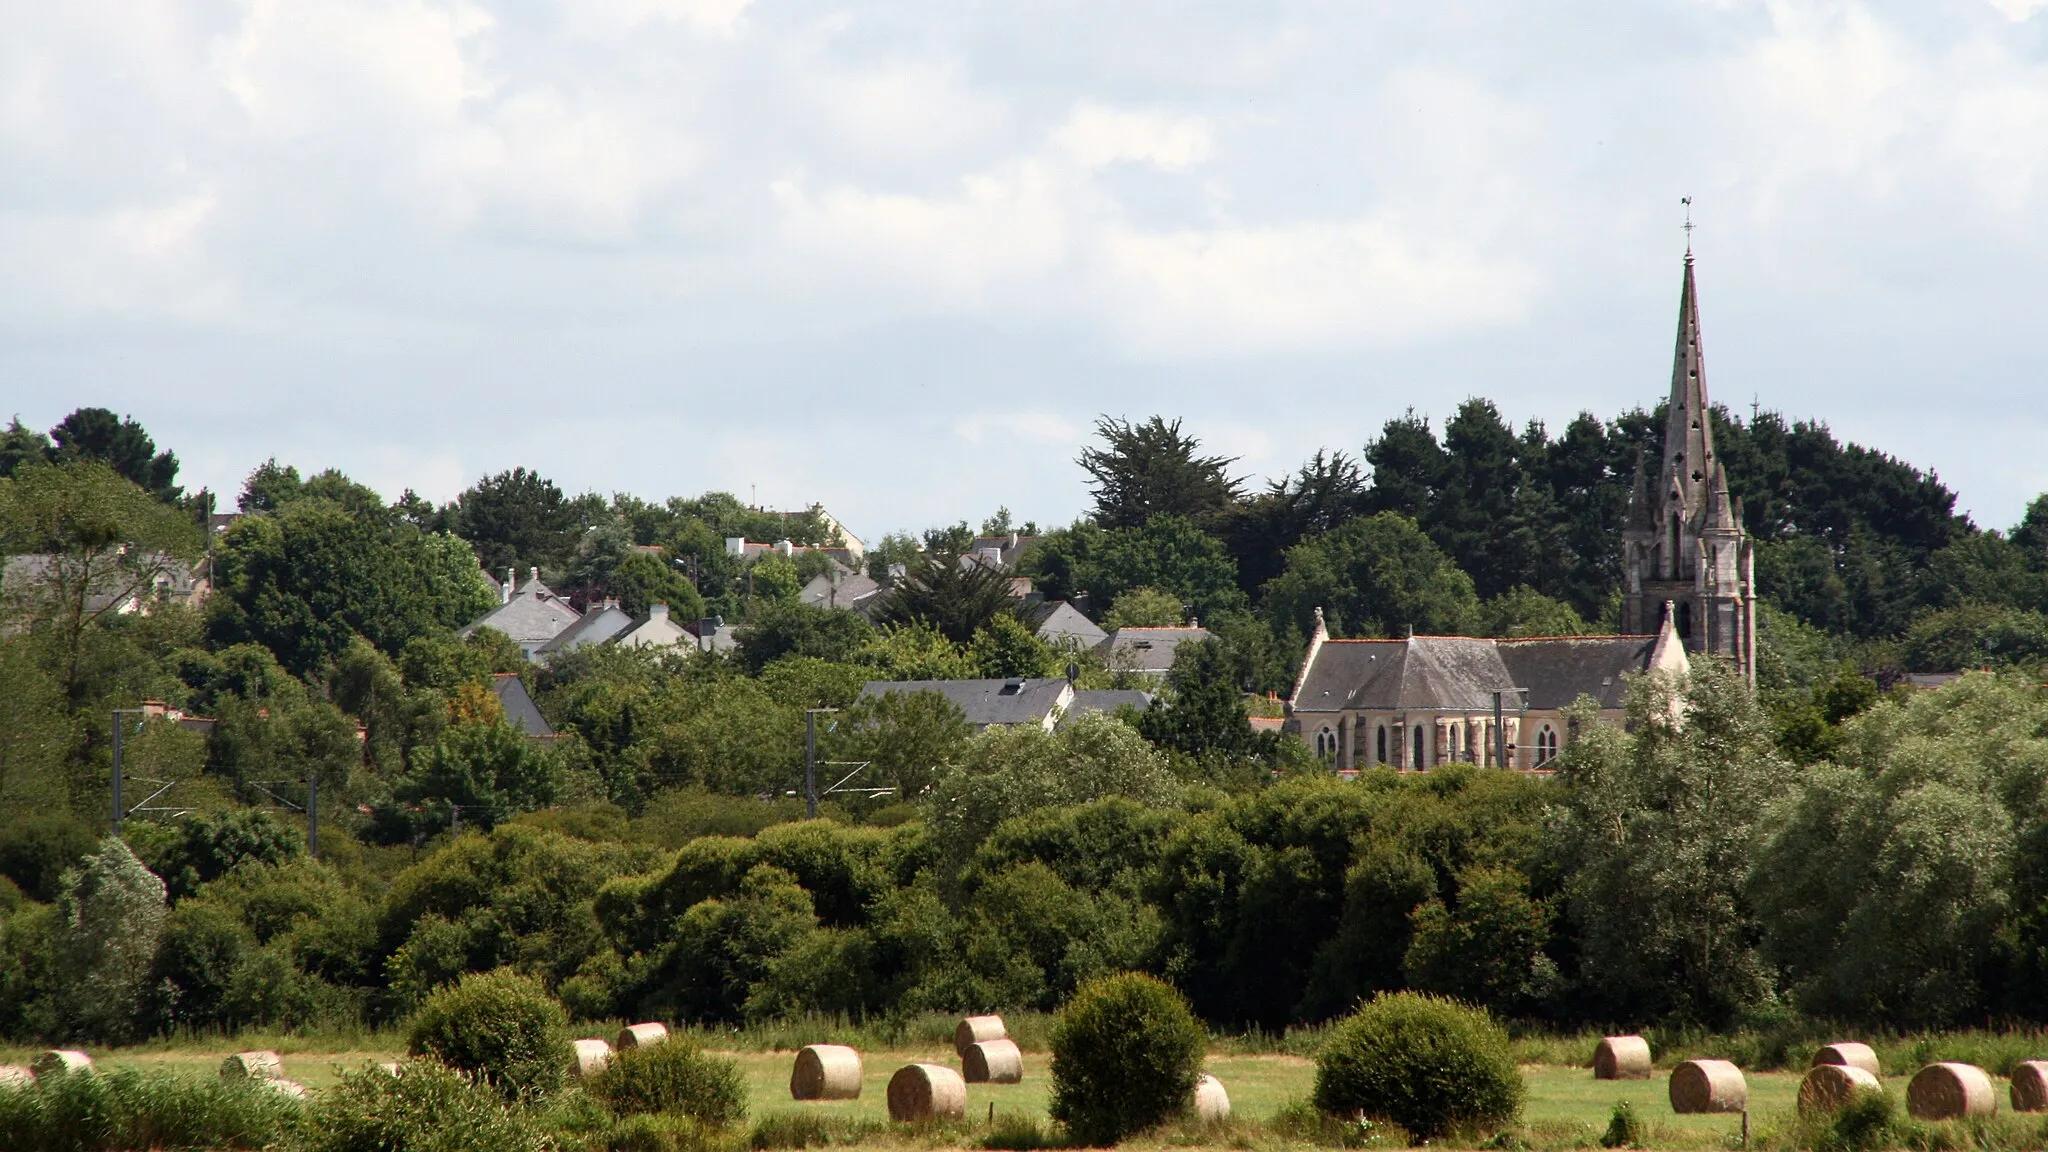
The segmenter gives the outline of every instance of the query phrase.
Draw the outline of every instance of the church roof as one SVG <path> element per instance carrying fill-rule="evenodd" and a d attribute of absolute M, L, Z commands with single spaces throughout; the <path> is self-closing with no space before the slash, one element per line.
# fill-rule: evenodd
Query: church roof
<path fill-rule="evenodd" d="M 1604 710 L 1623 707 L 1626 674 L 1648 669 L 1657 637 L 1653 636 L 1603 636 L 1599 637 L 1549 637 L 1498 640 L 1501 658 L 1518 686 L 1529 690 L 1528 705 L 1531 709 L 1561 709 L 1574 703 L 1582 695 L 1593 696 Z"/>
<path fill-rule="evenodd" d="M 1421 636 L 1400 640 L 1328 640 L 1317 648 L 1292 704 L 1297 711 L 1335 711 L 1344 709 L 1490 711 L 1495 691 L 1512 691 L 1515 685 L 1492 639 Z"/>
<path fill-rule="evenodd" d="M 1659 496 L 1680 519 L 1691 519 L 1701 508 L 1718 463 L 1713 442 L 1693 259 L 1689 249 L 1685 259 L 1671 391 L 1668 405 Z"/>

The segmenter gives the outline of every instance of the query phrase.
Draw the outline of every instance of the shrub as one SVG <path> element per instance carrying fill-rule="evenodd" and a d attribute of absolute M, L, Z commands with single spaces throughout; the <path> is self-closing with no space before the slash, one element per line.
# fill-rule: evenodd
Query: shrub
<path fill-rule="evenodd" d="M 1620 1100 L 1613 1106 L 1608 1126 L 1599 1143 L 1605 1148 L 1625 1148 L 1642 1146 L 1646 1137 L 1646 1125 L 1628 1100 Z"/>
<path fill-rule="evenodd" d="M 1439 1138 L 1455 1129 L 1506 1124 L 1520 1112 L 1525 1090 L 1505 1033 L 1481 1010 L 1422 993 L 1382 994 L 1337 1027 L 1318 1056 L 1314 1098 L 1317 1108 L 1336 1115 L 1360 1114 L 1395 1122 L 1419 1139 Z"/>
<path fill-rule="evenodd" d="M 560 1085 L 570 1056 L 564 1010 L 535 979 L 504 969 L 489 973 L 470 974 L 455 985 L 431 994 L 410 1024 L 408 1046 L 414 1056 L 429 1056 L 492 1086 L 508 1097 L 543 1095 Z"/>
<path fill-rule="evenodd" d="M 134 1034 L 142 1017 L 141 1001 L 167 917 L 164 884 L 143 866 L 124 842 L 110 835 L 78 868 L 65 872 L 58 898 L 57 955 L 68 977 L 63 989 L 68 1012 L 78 1033 L 118 1041 Z"/>
<path fill-rule="evenodd" d="M 542 1132 L 520 1112 L 508 1106 L 499 1095 L 431 1062 L 407 1063 L 396 1077 L 376 1067 L 345 1075 L 339 1083 L 321 1093 L 309 1117 L 301 1144 L 306 1152 L 542 1152 L 551 1145 Z"/>
<path fill-rule="evenodd" d="M 222 1150 L 256 1149 L 274 1145 L 295 1129 L 304 1111 L 297 1101 L 256 1085 L 125 1070 L 103 1075 L 53 1077 L 28 1089 L 0 1090 L 0 1131 L 5 1133 L 6 1146 L 50 1152 L 92 1152 L 145 1148 Z"/>
<path fill-rule="evenodd" d="M 1061 1012 L 1052 1037 L 1052 1097 L 1050 1111 L 1080 1142 L 1108 1144 L 1164 1121 L 1186 1107 L 1200 1070 L 1205 1035 L 1185 1001 L 1173 988 L 1145 974 L 1126 973 L 1102 977 L 1083 986 Z"/>
<path fill-rule="evenodd" d="M 745 1119 L 747 1093 L 736 1061 L 706 1054 L 695 1045 L 678 1037 L 650 1047 L 619 1051 L 607 1068 L 590 1082 L 589 1090 L 617 1114 L 669 1113 L 688 1117 L 707 1126 L 722 1127 Z"/>

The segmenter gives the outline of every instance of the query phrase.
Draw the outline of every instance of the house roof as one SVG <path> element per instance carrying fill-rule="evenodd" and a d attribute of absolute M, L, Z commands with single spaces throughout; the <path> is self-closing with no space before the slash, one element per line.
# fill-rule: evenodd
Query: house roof
<path fill-rule="evenodd" d="M 578 621 L 562 631 L 537 649 L 538 654 L 545 655 L 563 651 L 570 651 L 592 644 L 599 644 L 612 639 L 633 625 L 633 617 L 619 608 L 615 601 L 607 601 L 597 608 L 588 612 Z"/>
<path fill-rule="evenodd" d="M 1083 649 L 1094 648 L 1107 639 L 1108 634 L 1081 612 L 1065 601 L 1052 601 L 1044 603 L 1035 614 L 1034 627 L 1038 639 L 1057 646 L 1066 641 L 1074 641 Z"/>
<path fill-rule="evenodd" d="M 1111 667 L 1135 671 L 1163 673 L 1171 669 L 1179 644 L 1206 639 L 1210 635 L 1206 629 L 1198 627 L 1127 627 L 1112 631 L 1101 645 Z"/>
<path fill-rule="evenodd" d="M 535 576 L 515 591 L 500 605 L 459 631 L 459 635 L 466 637 L 481 627 L 489 627 L 502 632 L 531 652 L 581 619 L 581 615 Z"/>
<path fill-rule="evenodd" d="M 736 626 L 724 622 L 722 618 L 715 618 L 717 622 L 711 631 L 707 650 L 718 653 L 729 652 L 737 647 Z M 686 627 L 692 638 L 693 645 L 706 647 L 701 622 L 697 622 L 697 627 Z"/>
<path fill-rule="evenodd" d="M 831 575 L 821 574 L 812 578 L 799 593 L 802 602 L 816 607 L 848 609 L 865 614 L 872 609 L 885 589 L 883 585 L 864 573 L 854 572 L 839 575 L 836 582 Z"/>
<path fill-rule="evenodd" d="M 1154 701 L 1154 695 L 1140 690 L 1122 689 L 1075 690 L 1073 697 L 1060 721 L 1061 725 L 1090 712 L 1111 712 L 1126 705 L 1142 712 L 1151 707 Z"/>
<path fill-rule="evenodd" d="M 1604 636 L 1600 637 L 1551 637 L 1498 640 L 1500 655 L 1517 686 L 1528 689 L 1528 708 L 1549 710 L 1567 707 L 1584 694 L 1595 698 L 1603 709 L 1621 708 L 1624 704 L 1626 674 L 1648 670 L 1657 636 Z"/>
<path fill-rule="evenodd" d="M 544 717 L 516 673 L 498 673 L 493 676 L 492 690 L 501 703 L 507 723 L 516 728 L 529 737 L 550 737 L 556 734 Z"/>
<path fill-rule="evenodd" d="M 687 638 L 693 642 L 695 636 L 670 617 L 667 604 L 657 604 L 652 606 L 647 617 L 622 630 L 613 637 L 612 642 L 629 647 L 653 647 L 664 648 L 675 647 Z"/>
<path fill-rule="evenodd" d="M 960 709 L 967 722 L 978 727 L 1017 724 L 1042 724 L 1066 702 L 1072 690 L 1065 679 L 997 679 L 902 681 L 870 681 L 863 688 L 863 696 L 924 692 L 933 692 L 947 699 Z"/>

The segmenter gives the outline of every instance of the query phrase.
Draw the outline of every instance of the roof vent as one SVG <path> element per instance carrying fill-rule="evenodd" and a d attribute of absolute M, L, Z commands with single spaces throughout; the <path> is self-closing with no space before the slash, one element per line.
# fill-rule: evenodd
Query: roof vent
<path fill-rule="evenodd" d="M 1010 678 L 1005 680 L 1000 695 L 1018 695 L 1023 690 L 1024 682 L 1023 678 Z"/>

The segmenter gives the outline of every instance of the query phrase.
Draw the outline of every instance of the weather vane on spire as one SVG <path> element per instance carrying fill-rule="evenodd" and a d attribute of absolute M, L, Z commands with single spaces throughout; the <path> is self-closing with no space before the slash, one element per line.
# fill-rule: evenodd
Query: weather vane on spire
<path fill-rule="evenodd" d="M 1683 228 L 1687 236 L 1686 245 L 1686 253 L 1689 258 L 1692 254 L 1692 234 L 1696 226 L 1691 219 L 1691 213 L 1692 197 L 1688 196 L 1681 197 L 1681 202 L 1684 207 L 1685 217 Z"/>

